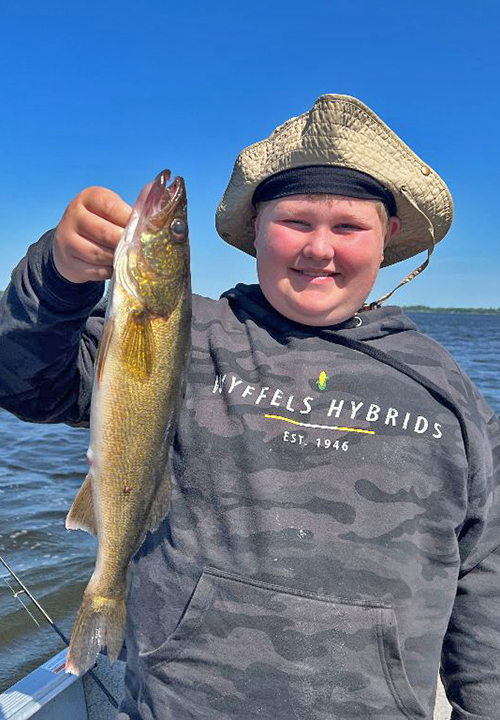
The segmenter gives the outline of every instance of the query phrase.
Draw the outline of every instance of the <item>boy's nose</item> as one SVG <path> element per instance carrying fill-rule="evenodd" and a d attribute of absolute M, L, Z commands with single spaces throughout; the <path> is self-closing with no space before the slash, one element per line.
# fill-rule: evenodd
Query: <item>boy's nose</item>
<path fill-rule="evenodd" d="M 332 258 L 334 254 L 334 246 L 332 240 L 328 237 L 326 232 L 319 231 L 314 233 L 313 233 L 308 237 L 308 241 L 303 250 L 303 255 L 310 258 L 321 260 L 328 260 Z"/>

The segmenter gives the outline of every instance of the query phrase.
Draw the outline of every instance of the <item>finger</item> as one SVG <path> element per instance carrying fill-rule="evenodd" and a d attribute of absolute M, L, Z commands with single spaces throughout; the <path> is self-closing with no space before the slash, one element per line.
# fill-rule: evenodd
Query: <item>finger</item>
<path fill-rule="evenodd" d="M 73 268 L 73 273 L 75 277 L 78 277 L 78 282 L 97 281 L 102 281 L 112 278 L 113 268 L 108 266 L 100 266 L 87 263 L 77 258 L 72 258 Z"/>
<path fill-rule="evenodd" d="M 132 209 L 118 194 L 107 188 L 88 188 L 82 195 L 82 204 L 92 213 L 122 228 L 126 226 L 129 220 Z"/>
<path fill-rule="evenodd" d="M 68 258 L 71 260 L 75 259 L 93 266 L 100 266 L 113 268 L 114 259 L 114 255 L 112 252 L 105 250 L 94 244 L 88 243 L 85 239 L 81 239 L 79 243 L 74 245 L 73 250 L 69 252 Z"/>
<path fill-rule="evenodd" d="M 123 229 L 122 227 L 111 222 L 93 213 L 83 206 L 79 206 L 75 221 L 75 229 L 80 236 L 85 237 L 88 241 L 96 243 L 105 248 L 115 249 L 120 239 Z"/>

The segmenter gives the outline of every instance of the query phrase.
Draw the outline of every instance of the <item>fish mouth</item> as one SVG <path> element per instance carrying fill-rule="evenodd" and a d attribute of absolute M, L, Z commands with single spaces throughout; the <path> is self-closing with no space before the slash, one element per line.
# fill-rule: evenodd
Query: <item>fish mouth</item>
<path fill-rule="evenodd" d="M 170 170 L 166 169 L 159 173 L 153 182 L 145 201 L 144 208 L 144 214 L 147 228 L 153 232 L 157 232 L 163 229 L 164 226 L 177 215 L 185 216 L 186 210 L 186 197 L 184 181 L 182 177 L 176 176 L 169 186 L 168 183 L 171 176 Z"/>

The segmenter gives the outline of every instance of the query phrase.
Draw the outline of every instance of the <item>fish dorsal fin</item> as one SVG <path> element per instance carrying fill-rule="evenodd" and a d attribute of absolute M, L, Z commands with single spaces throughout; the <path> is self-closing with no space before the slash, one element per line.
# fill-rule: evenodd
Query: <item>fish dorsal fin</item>
<path fill-rule="evenodd" d="M 97 387 L 101 384 L 105 363 L 114 329 L 114 322 L 112 318 L 109 318 L 105 325 L 99 348 L 96 369 L 96 375 Z"/>
<path fill-rule="evenodd" d="M 97 530 L 94 510 L 92 486 L 92 478 L 91 471 L 89 471 L 73 503 L 67 516 L 65 525 L 67 529 L 79 529 L 92 534 L 97 535 Z"/>
<path fill-rule="evenodd" d="M 146 379 L 151 375 L 154 364 L 154 340 L 150 313 L 144 309 L 132 309 L 128 314 L 125 323 L 122 348 L 122 359 L 125 365 L 131 374 L 140 379 Z"/>

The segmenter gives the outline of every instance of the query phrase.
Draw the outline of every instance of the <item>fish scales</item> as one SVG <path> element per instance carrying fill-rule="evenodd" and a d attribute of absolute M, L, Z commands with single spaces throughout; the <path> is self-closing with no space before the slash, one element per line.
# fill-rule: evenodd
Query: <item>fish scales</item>
<path fill-rule="evenodd" d="M 66 667 L 69 672 L 80 674 L 92 666 L 98 651 L 106 647 L 111 661 L 117 658 L 122 645 L 126 612 L 127 570 L 130 559 L 140 545 L 148 529 L 154 529 L 167 514 L 170 485 L 169 455 L 179 403 L 181 399 L 190 340 L 191 298 L 185 188 L 182 179 L 176 178 L 168 189 L 169 171 L 164 171 L 140 195 L 116 252 L 110 299 L 98 357 L 91 410 L 90 471 L 67 517 L 66 526 L 97 533 L 98 550 L 95 570 L 87 587 L 73 631 Z"/>
<path fill-rule="evenodd" d="M 175 310 L 167 322 L 152 320 L 155 354 L 158 360 L 148 380 L 139 382 L 127 371 L 120 354 L 120 340 L 123 334 L 121 325 L 126 322 L 127 311 L 117 313 L 114 332 L 115 340 L 110 342 L 106 360 L 106 371 L 98 391 L 101 408 L 97 411 L 95 432 L 100 452 L 100 464 L 107 469 L 106 485 L 97 487 L 96 507 L 103 508 L 100 520 L 102 525 L 103 553 L 108 552 L 111 559 L 106 568 L 111 569 L 111 560 L 125 562 L 120 543 L 128 541 L 131 553 L 139 541 L 140 529 L 136 535 L 126 533 L 116 525 L 116 514 L 119 513 L 123 521 L 131 523 L 132 518 L 137 518 L 133 527 L 140 528 L 146 521 L 150 511 L 150 504 L 160 482 L 164 481 L 164 470 L 167 462 L 165 437 L 172 410 L 177 405 L 178 379 L 171 371 L 172 366 L 180 365 L 179 346 L 175 344 L 175 337 L 182 327 L 182 314 L 180 308 Z M 149 490 L 149 502 L 145 502 L 145 494 Z M 118 571 L 123 578 L 123 566 Z M 113 511 L 109 513 L 107 505 L 111 506 Z M 125 442 L 128 446 L 124 453 Z"/>

